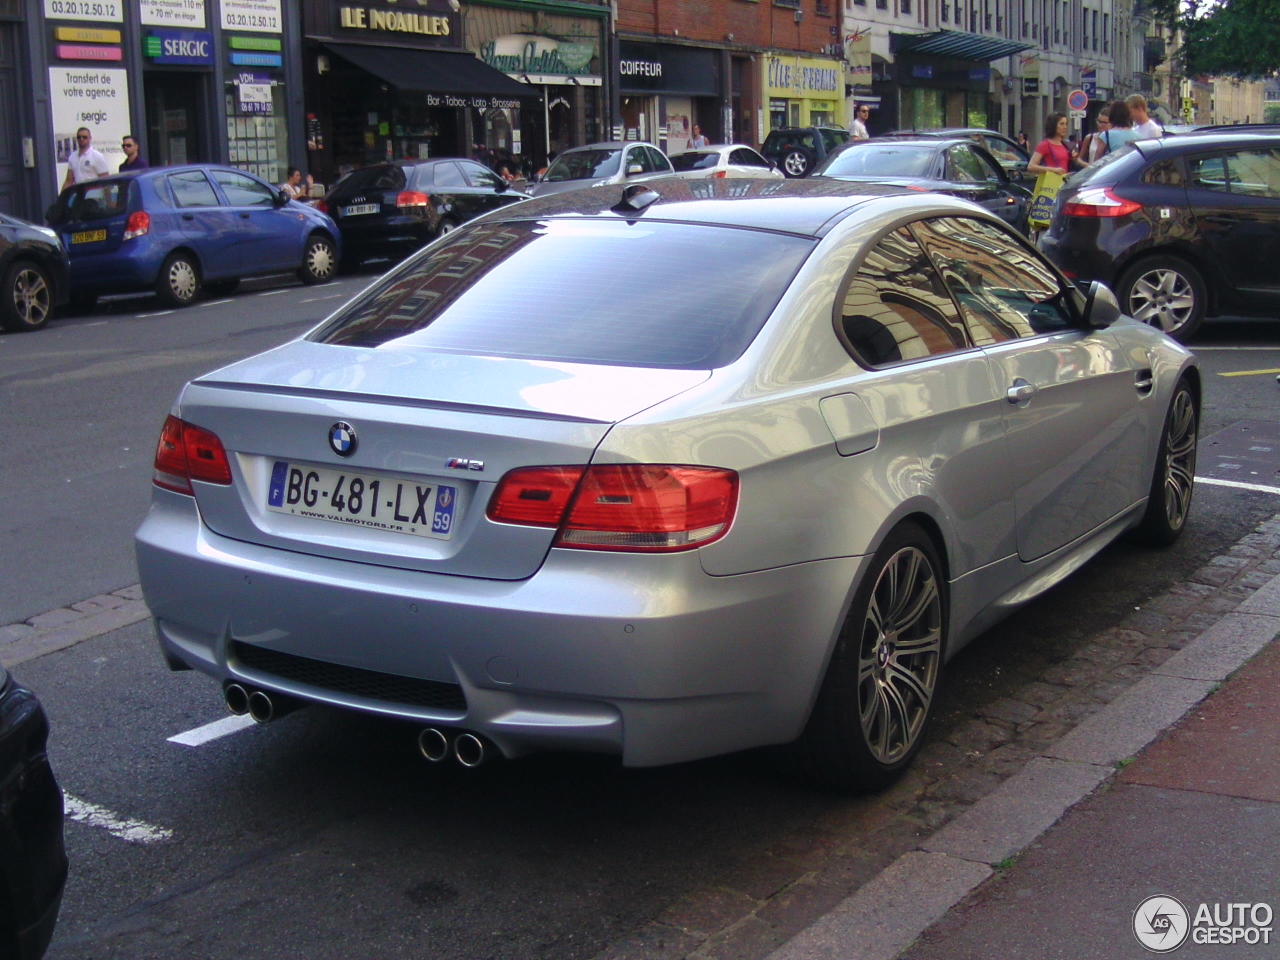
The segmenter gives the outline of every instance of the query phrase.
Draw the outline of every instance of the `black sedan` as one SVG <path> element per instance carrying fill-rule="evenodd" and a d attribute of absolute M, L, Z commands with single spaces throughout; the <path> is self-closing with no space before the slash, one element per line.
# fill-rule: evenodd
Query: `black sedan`
<path fill-rule="evenodd" d="M 837 148 L 815 171 L 813 176 L 852 181 L 887 183 L 952 195 L 978 203 L 1014 227 L 1025 232 L 1032 193 L 1012 179 L 986 150 L 968 138 L 942 139 L 929 137 L 855 141 Z"/>
<path fill-rule="evenodd" d="M 1052 223 L 1040 240 L 1041 250 L 1069 276 L 1084 285 L 1098 279 L 1112 286 L 1126 314 L 1160 327 L 1176 339 L 1187 343 L 1206 316 L 1224 314 L 1276 316 L 1280 309 L 1280 283 L 1275 256 L 1280 247 L 1280 132 L 1220 128 L 1153 140 L 1136 141 L 1068 179 L 1059 194 Z"/>
<path fill-rule="evenodd" d="M 351 266 L 367 259 L 385 257 L 400 259 L 472 218 L 528 197 L 479 162 L 466 159 L 443 158 L 430 160 L 384 163 L 358 169 L 339 180 L 319 205 L 336 220 L 342 232 L 344 264 Z"/>
<path fill-rule="evenodd" d="M 67 869 L 63 837 L 63 799 L 45 754 L 49 728 L 45 713 L 34 693 L 14 681 L 0 665 L 0 957 L 18 960 L 38 960 L 49 942 L 58 916 Z"/>
<path fill-rule="evenodd" d="M 36 330 L 44 326 L 53 314 L 55 306 L 66 302 L 69 296 L 69 271 L 67 254 L 56 232 L 9 215 L 0 214 L 0 283 L 0 327 L 11 332 Z"/>

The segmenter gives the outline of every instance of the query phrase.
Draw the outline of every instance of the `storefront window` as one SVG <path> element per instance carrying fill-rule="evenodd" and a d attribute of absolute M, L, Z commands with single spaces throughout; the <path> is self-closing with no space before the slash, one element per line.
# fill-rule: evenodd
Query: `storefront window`
<path fill-rule="evenodd" d="M 919 129 L 941 128 L 947 126 L 945 115 L 945 91 L 918 87 L 903 91 L 910 95 L 904 99 L 904 110 L 903 125 L 908 128 Z"/>
<path fill-rule="evenodd" d="M 291 163 L 287 153 L 287 128 L 284 86 L 267 75 L 245 73 L 226 85 L 227 89 L 225 101 L 229 160 L 232 165 L 250 172 L 274 184 L 283 183 L 289 166 L 306 166 L 301 157 Z"/>
<path fill-rule="evenodd" d="M 787 100 L 773 99 L 769 101 L 770 124 L 770 129 L 778 129 L 788 125 L 787 104 Z"/>
<path fill-rule="evenodd" d="M 810 124 L 817 126 L 827 126 L 834 125 L 836 121 L 836 109 L 833 103 L 821 101 L 810 101 Z"/>

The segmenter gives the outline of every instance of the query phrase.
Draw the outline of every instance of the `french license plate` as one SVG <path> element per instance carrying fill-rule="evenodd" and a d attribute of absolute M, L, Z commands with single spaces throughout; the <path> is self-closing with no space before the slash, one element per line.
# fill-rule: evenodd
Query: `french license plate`
<path fill-rule="evenodd" d="M 73 233 L 71 237 L 72 243 L 85 243 L 103 241 L 107 238 L 107 233 L 106 229 L 96 229 L 98 230 L 82 231 Z"/>
<path fill-rule="evenodd" d="M 450 539 L 453 531 L 458 492 L 455 486 L 392 476 L 359 474 L 307 464 L 274 461 L 266 506 L 272 511 L 437 539 Z"/>
<path fill-rule="evenodd" d="M 366 203 L 353 205 L 342 208 L 341 213 L 342 217 L 346 217 L 371 214 L 375 214 L 379 212 L 381 208 L 379 203 Z"/>

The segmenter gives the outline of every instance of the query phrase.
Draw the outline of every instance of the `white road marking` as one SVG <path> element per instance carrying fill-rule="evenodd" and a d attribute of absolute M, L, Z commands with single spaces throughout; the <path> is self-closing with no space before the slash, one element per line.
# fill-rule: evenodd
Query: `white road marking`
<path fill-rule="evenodd" d="M 1226 480 L 1196 476 L 1195 482 L 1204 484 L 1271 493 L 1280 495 L 1280 487 L 1244 482 Z"/>
<path fill-rule="evenodd" d="M 169 737 L 167 741 L 190 747 L 195 747 L 255 725 L 255 721 L 248 715 L 232 715 L 191 730 Z"/>
<path fill-rule="evenodd" d="M 175 313 L 176 311 L 172 309 L 150 313 L 142 313 L 134 315 L 134 319 L 140 319 L 167 315 Z"/>
<path fill-rule="evenodd" d="M 275 290 L 258 292 L 257 296 L 265 296 L 276 295 L 293 292 L 295 292 L 289 288 Z"/>
<path fill-rule="evenodd" d="M 229 303 L 233 302 L 231 298 L 225 298 L 227 299 L 214 300 L 205 302 L 199 305 L 205 307 Z"/>
<path fill-rule="evenodd" d="M 167 841 L 173 838 L 173 831 L 166 828 L 155 826 L 141 821 L 124 818 L 107 809 L 80 799 L 70 794 L 64 794 L 64 803 L 67 818 L 90 826 L 103 828 L 113 835 L 130 843 L 147 844 Z"/>
<path fill-rule="evenodd" d="M 345 295 L 338 293 L 337 294 L 303 299 L 298 302 L 303 303 L 308 303 L 339 298 Z"/>

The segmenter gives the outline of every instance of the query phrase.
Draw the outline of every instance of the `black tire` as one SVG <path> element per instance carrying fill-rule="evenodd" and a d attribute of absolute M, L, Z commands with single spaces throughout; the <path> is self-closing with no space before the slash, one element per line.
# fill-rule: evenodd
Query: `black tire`
<path fill-rule="evenodd" d="M 240 278 L 233 278 L 224 280 L 207 282 L 203 287 L 207 296 L 214 298 L 226 297 L 236 292 L 239 287 L 241 282 Z"/>
<path fill-rule="evenodd" d="M 328 281 L 336 277 L 338 266 L 338 257 L 334 242 L 328 237 L 319 233 L 309 236 L 304 253 L 302 263 L 298 271 L 298 276 L 304 284 L 314 284 Z"/>
<path fill-rule="evenodd" d="M 456 229 L 460 225 L 453 218 L 447 217 L 442 219 L 437 230 L 436 238 L 446 235 Z"/>
<path fill-rule="evenodd" d="M 924 740 L 942 673 L 948 607 L 945 580 L 934 543 L 916 523 L 904 523 L 895 529 L 877 551 L 857 591 L 834 650 L 809 722 L 797 745 L 805 774 L 820 784 L 851 792 L 877 791 L 891 784 L 908 766 Z"/>
<path fill-rule="evenodd" d="M 808 175 L 815 165 L 815 157 L 808 149 L 793 147 L 783 153 L 779 167 L 787 178 L 802 178 Z"/>
<path fill-rule="evenodd" d="M 5 272 L 0 295 L 0 325 L 7 331 L 14 332 L 35 331 L 46 325 L 53 312 L 55 294 L 47 273 L 42 267 L 30 260 L 17 260 L 11 264 Z"/>
<path fill-rule="evenodd" d="M 166 305 L 176 307 L 185 307 L 196 301 L 200 296 L 203 285 L 198 265 L 192 256 L 183 252 L 174 252 L 168 256 L 162 265 L 156 286 L 157 297 Z"/>
<path fill-rule="evenodd" d="M 1205 315 L 1207 304 L 1206 286 L 1200 272 L 1186 260 L 1172 255 L 1160 254 L 1142 259 L 1130 266 L 1122 275 L 1117 285 L 1117 295 L 1123 312 L 1143 322 L 1160 328 L 1176 340 L 1185 344 L 1196 333 Z"/>
<path fill-rule="evenodd" d="M 1178 539 L 1185 527 L 1193 496 L 1199 419 L 1195 395 L 1184 379 L 1176 387 L 1164 422 L 1145 513 L 1135 532 L 1136 540 L 1154 546 L 1166 546 Z"/>

